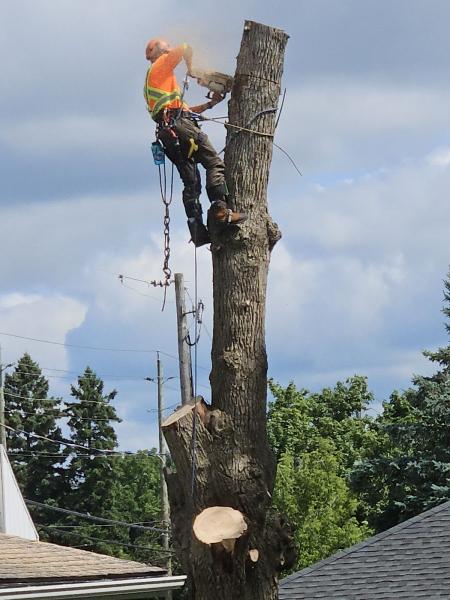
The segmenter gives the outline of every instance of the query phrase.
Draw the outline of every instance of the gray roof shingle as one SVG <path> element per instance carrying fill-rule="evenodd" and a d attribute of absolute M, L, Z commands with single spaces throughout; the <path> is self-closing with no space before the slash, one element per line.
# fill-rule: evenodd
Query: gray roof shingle
<path fill-rule="evenodd" d="M 125 577 L 142 577 L 161 576 L 165 574 L 165 570 L 133 561 L 120 559 L 91 552 L 39 541 L 32 541 L 0 533 L 0 587 L 12 582 L 25 583 L 41 583 L 72 580 L 80 581 L 85 580 Z"/>
<path fill-rule="evenodd" d="M 450 502 L 446 502 L 367 540 L 287 577 L 280 582 L 279 600 L 375 600 L 450 599 Z"/>

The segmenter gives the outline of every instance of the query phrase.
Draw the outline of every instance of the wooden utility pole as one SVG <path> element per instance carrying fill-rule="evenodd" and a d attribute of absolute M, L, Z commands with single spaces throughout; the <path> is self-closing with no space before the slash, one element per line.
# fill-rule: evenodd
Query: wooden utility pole
<path fill-rule="evenodd" d="M 0 348 L 0 443 L 6 451 L 6 438 L 5 417 L 5 405 L 3 383 L 3 368 L 1 352 L 1 345 Z"/>
<path fill-rule="evenodd" d="M 266 428 L 267 390 L 267 359 L 265 345 L 265 312 L 267 277 L 271 252 L 281 233 L 268 214 L 267 190 L 285 50 L 288 37 L 283 31 L 246 20 L 229 105 L 229 124 L 225 154 L 227 184 L 237 210 L 248 213 L 249 220 L 239 227 L 212 228 L 213 252 L 214 331 L 212 349 L 211 406 L 200 400 L 193 407 L 183 406 L 163 423 L 163 430 L 176 470 L 167 475 L 171 509 L 173 540 L 188 578 L 189 600 L 275 600 L 278 596 L 278 573 L 294 563 L 293 543 L 282 518 L 270 508 L 275 481 L 276 461 L 269 445 Z"/>
<path fill-rule="evenodd" d="M 162 431 L 162 425 L 164 410 L 163 384 L 164 384 L 163 366 L 158 351 L 157 356 L 157 379 L 158 401 L 158 421 L 159 443 L 159 456 L 161 460 L 160 492 L 161 504 L 161 519 L 163 523 L 163 527 L 168 529 L 170 522 L 170 516 L 168 494 L 165 478 L 165 473 L 167 454 L 167 450 Z M 168 532 L 162 534 L 162 544 L 165 551 L 169 552 L 169 536 Z M 166 564 L 167 574 L 171 575 L 172 571 L 170 554 L 167 554 Z M 166 596 L 167 600 L 173 598 L 170 590 Z"/>
<path fill-rule="evenodd" d="M 180 381 L 181 397 L 182 405 L 190 404 L 193 396 L 191 374 L 191 364 L 189 347 L 187 343 L 188 329 L 185 302 L 185 294 L 183 273 L 175 273 L 175 280 L 176 309 L 177 315 L 178 345 Z"/>

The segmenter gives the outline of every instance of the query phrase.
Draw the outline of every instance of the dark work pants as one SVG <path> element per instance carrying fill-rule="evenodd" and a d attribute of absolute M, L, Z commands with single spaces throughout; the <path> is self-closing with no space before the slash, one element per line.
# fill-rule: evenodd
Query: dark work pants
<path fill-rule="evenodd" d="M 210 142 L 207 135 L 201 131 L 196 122 L 186 117 L 182 117 L 176 120 L 172 128 L 176 134 L 176 138 L 168 128 L 161 128 L 157 136 L 163 144 L 166 154 L 176 167 L 184 185 L 183 196 L 183 202 L 199 198 L 201 191 L 201 179 L 198 167 L 198 162 L 206 169 L 206 190 L 211 201 L 224 199 L 223 191 L 225 180 L 224 173 L 225 167 L 223 162 Z M 188 159 L 189 150 L 191 146 L 190 139 L 199 147 Z"/>

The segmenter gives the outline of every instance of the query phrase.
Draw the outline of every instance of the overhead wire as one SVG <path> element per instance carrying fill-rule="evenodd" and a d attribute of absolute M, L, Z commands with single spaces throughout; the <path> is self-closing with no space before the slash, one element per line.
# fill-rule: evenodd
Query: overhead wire
<path fill-rule="evenodd" d="M 84 399 L 78 403 L 70 400 L 65 400 L 62 398 L 57 397 L 53 397 L 39 398 L 20 395 L 9 391 L 7 388 L 4 388 L 4 392 L 5 396 L 9 396 L 30 401 L 39 401 L 37 402 L 51 401 L 57 403 L 63 402 L 67 404 L 76 404 L 77 406 L 82 403 L 94 404 L 98 404 L 104 406 L 114 408 L 111 404 L 109 404 L 104 401 L 100 401 L 90 400 Z"/>
<path fill-rule="evenodd" d="M 164 351 L 151 349 L 136 349 L 124 348 L 102 347 L 66 343 L 25 336 L 0 331 L 0 335 L 21 339 L 60 346 L 81 349 L 100 351 L 102 351 L 140 353 L 158 353 L 173 359 L 178 360 L 178 357 L 175 356 Z"/>
<path fill-rule="evenodd" d="M 167 528 L 158 528 L 117 520 L 94 516 L 87 513 L 83 513 L 43 503 L 25 498 L 26 504 L 37 507 L 47 509 L 51 511 L 69 515 L 77 516 L 84 519 L 101 523 L 120 526 L 131 527 L 138 530 L 147 531 L 151 531 L 161 533 L 167 533 Z"/>
<path fill-rule="evenodd" d="M 85 451 L 92 453 L 98 452 L 107 455 L 114 454 L 114 455 L 118 454 L 118 450 L 101 449 L 90 447 L 85 446 L 66 440 L 62 440 L 51 438 L 34 433 L 30 432 L 20 429 L 11 427 L 5 424 L 0 423 L 0 427 L 3 427 L 8 430 L 18 433 L 24 434 L 30 437 L 47 441 L 60 445 L 63 445 L 68 447 L 79 448 Z"/>
<path fill-rule="evenodd" d="M 163 548 L 148 546 L 142 546 L 114 540 L 104 539 L 85 534 L 86 533 L 73 532 L 69 532 L 58 528 L 40 524 L 35 524 L 40 528 L 54 531 L 62 534 L 69 535 L 77 535 L 78 537 L 87 538 L 94 541 L 99 542 L 106 544 L 111 544 L 131 548 L 142 550 L 147 550 L 159 553 L 165 556 L 174 554 L 173 552 L 162 549 Z"/>
<path fill-rule="evenodd" d="M 12 452 L 8 451 L 9 458 L 13 460 L 22 460 L 23 457 L 31 458 L 36 457 L 59 458 L 63 458 L 67 460 L 71 457 L 76 457 L 77 460 L 81 458 L 92 460 L 106 457 L 102 454 L 95 455 L 91 454 L 81 454 L 74 452 L 72 452 L 68 455 L 35 451 L 31 451 L 26 453 L 22 452 Z M 153 453 L 143 454 L 139 452 L 123 451 L 124 452 L 117 451 L 117 454 L 110 454 L 107 456 L 112 456 L 118 458 L 126 458 L 131 457 L 139 459 L 142 459 L 154 457 L 160 459 L 160 455 Z"/>
<path fill-rule="evenodd" d="M 76 420 L 85 421 L 91 421 L 93 420 L 101 422 L 108 422 L 112 419 L 99 417 L 97 415 L 93 415 L 90 417 L 80 417 L 76 415 L 70 415 L 61 413 L 59 414 L 51 415 L 56 418 L 76 418 Z M 5 410 L 4 413 L 11 414 L 18 413 L 22 416 L 43 416 L 51 411 L 37 412 L 32 413 L 23 411 L 19 409 L 14 410 Z M 117 415 L 119 419 L 122 418 Z"/>

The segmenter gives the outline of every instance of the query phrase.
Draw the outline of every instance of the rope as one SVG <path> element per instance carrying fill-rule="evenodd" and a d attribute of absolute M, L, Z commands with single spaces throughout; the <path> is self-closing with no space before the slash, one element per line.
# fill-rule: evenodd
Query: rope
<path fill-rule="evenodd" d="M 193 501 L 195 496 L 196 478 L 197 465 L 196 460 L 196 444 L 197 422 L 197 360 L 199 335 L 198 330 L 198 316 L 199 312 L 198 297 L 198 275 L 197 252 L 197 248 L 194 246 L 194 262 L 195 284 L 194 301 L 195 299 L 195 321 L 194 326 L 195 336 L 194 351 L 194 369 L 193 388 L 194 400 L 193 423 L 192 432 L 191 453 L 192 465 L 191 488 L 191 496 Z"/>
<path fill-rule="evenodd" d="M 245 127 L 235 125 L 228 123 L 223 123 L 217 118 L 210 118 L 198 115 L 199 119 L 207 121 L 211 121 L 237 130 L 235 134 L 231 136 L 227 143 L 218 154 L 222 154 L 228 145 L 241 131 L 245 131 L 251 133 L 273 138 L 274 134 L 263 132 L 249 128 L 249 126 L 255 119 L 264 114 L 267 114 L 278 111 L 278 108 L 268 108 L 270 109 L 265 109 L 257 113 L 246 123 Z M 303 174 L 293 159 L 284 148 L 272 141 L 273 145 L 281 151 L 287 157 L 301 177 Z M 283 95 L 281 104 L 275 125 L 275 129 L 277 128 L 283 108 L 286 94 L 286 90 L 285 88 Z"/>

